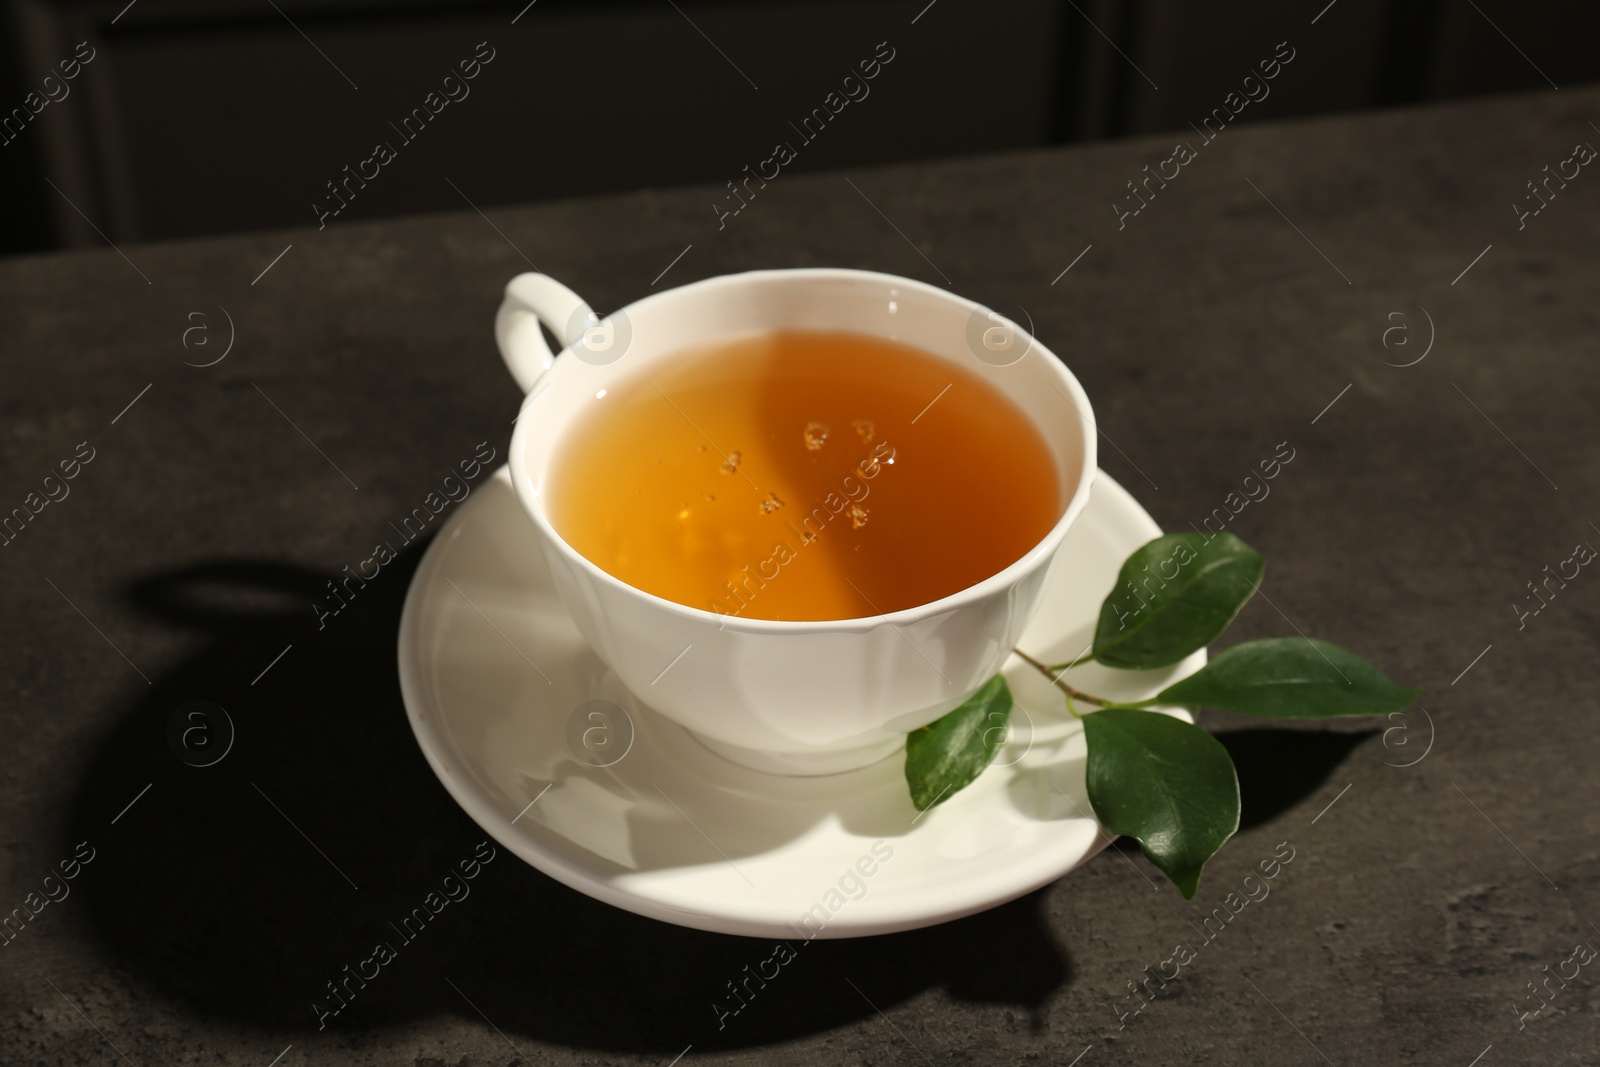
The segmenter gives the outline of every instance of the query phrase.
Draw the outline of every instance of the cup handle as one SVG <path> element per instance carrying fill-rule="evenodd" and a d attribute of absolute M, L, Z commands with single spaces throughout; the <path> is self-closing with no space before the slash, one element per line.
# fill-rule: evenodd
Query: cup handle
<path fill-rule="evenodd" d="M 566 286 L 543 274 L 527 272 L 516 276 L 506 286 L 504 298 L 495 318 L 495 336 L 499 350 L 510 372 L 525 394 L 531 392 L 538 380 L 551 368 L 555 359 L 540 330 L 541 322 L 566 348 L 582 337 L 584 328 L 595 320 L 592 310 L 584 300 Z"/>

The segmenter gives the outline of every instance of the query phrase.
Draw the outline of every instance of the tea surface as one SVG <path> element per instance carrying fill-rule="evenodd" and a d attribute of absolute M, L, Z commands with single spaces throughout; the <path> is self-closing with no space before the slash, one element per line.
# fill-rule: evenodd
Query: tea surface
<path fill-rule="evenodd" d="M 779 330 L 686 350 L 670 363 L 613 384 L 569 432 L 543 490 L 551 524 L 577 552 L 627 584 L 684 605 L 752 619 L 837 620 L 886 613 L 934 601 L 990 577 L 1020 558 L 1043 538 L 1063 513 L 1057 466 L 1040 432 L 1015 404 L 970 370 L 914 348 L 858 333 Z"/>

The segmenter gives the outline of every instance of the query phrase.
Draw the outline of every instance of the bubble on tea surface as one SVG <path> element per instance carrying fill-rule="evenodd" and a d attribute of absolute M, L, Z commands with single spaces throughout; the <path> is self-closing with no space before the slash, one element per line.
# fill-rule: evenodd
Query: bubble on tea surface
<path fill-rule="evenodd" d="M 741 452 L 736 450 L 728 454 L 720 468 L 723 473 L 732 474 L 737 472 L 742 460 L 742 456 Z"/>
<path fill-rule="evenodd" d="M 714 494 L 706 493 L 701 493 L 708 502 L 715 502 L 716 498 Z"/>
<path fill-rule="evenodd" d="M 826 424 L 814 420 L 808 422 L 803 432 L 803 440 L 808 451 L 817 451 L 823 448 L 831 428 Z"/>
<path fill-rule="evenodd" d="M 784 502 L 779 498 L 775 492 L 770 492 L 766 499 L 760 502 L 759 506 L 762 514 L 770 514 L 777 509 L 784 506 Z"/>
<path fill-rule="evenodd" d="M 871 444 L 875 438 L 875 424 L 871 419 L 857 418 L 851 424 L 861 441 L 866 444 Z"/>
<path fill-rule="evenodd" d="M 857 504 L 850 506 L 848 513 L 851 520 L 852 528 L 859 529 L 866 525 L 868 520 L 868 510 Z"/>

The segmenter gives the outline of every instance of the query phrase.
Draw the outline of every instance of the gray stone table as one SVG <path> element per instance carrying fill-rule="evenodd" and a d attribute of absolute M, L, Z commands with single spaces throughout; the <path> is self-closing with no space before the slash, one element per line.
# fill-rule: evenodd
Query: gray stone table
<path fill-rule="evenodd" d="M 1527 184 L 1599 137 L 1600 91 L 1568 89 L 1538 96 L 1183 136 L 1195 155 L 1133 216 L 1126 183 L 1173 155 L 1173 137 L 841 174 L 783 173 L 719 231 L 711 188 L 600 199 L 19 260 L 0 264 L 0 509 L 55 495 L 1 550 L 0 912 L 46 902 L 0 950 L 0 1063 L 9 1064 L 511 1064 L 692 1063 L 1421 1064 L 1597 1064 L 1600 968 L 1541 984 L 1600 934 L 1600 849 L 1595 777 L 1600 575 L 1584 570 L 1534 601 L 1530 587 L 1599 535 L 1600 176 L 1581 168 L 1534 214 Z M 1419 710 L 1391 721 L 1283 731 L 1219 714 L 1205 720 L 1232 749 L 1243 780 L 1244 825 L 1186 904 L 1134 849 L 1116 847 L 1042 891 L 944 928 L 820 946 L 721 1032 L 710 1003 L 766 944 L 661 925 L 593 902 L 506 858 L 342 1016 L 319 1032 L 309 1002 L 375 916 L 403 910 L 483 836 L 435 781 L 405 726 L 393 664 L 393 635 L 415 548 L 319 633 L 309 602 L 484 440 L 502 456 L 519 397 L 493 350 L 489 324 L 504 281 L 533 262 L 608 309 L 663 287 L 746 268 L 839 264 L 921 277 L 1030 320 L 1084 381 L 1102 420 L 1104 465 L 1171 530 L 1201 523 L 1280 447 L 1295 458 L 1228 525 L 1271 558 L 1265 590 L 1237 623 L 1236 637 L 1310 632 L 1360 650 L 1424 692 Z M 1146 1006 L 1129 994 L 1262 859 L 1293 850 L 1267 898 L 1248 905 Z M 191 699 L 221 704 L 238 729 L 231 752 L 209 769 L 183 765 L 166 736 L 175 712 Z"/>

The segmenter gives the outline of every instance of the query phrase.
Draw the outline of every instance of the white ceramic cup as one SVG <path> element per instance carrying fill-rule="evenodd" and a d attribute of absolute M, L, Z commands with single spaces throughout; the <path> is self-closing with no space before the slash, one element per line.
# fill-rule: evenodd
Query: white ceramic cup
<path fill-rule="evenodd" d="M 897 751 L 907 734 L 952 710 L 999 670 L 1037 605 L 1046 570 L 1088 497 L 1096 466 L 1096 431 L 1091 406 L 1078 381 L 1055 356 L 1014 323 L 967 299 L 920 282 L 878 273 L 838 269 L 791 269 L 722 276 L 653 294 L 601 319 L 573 292 L 543 274 L 523 273 L 510 281 L 495 323 L 498 347 L 526 395 L 510 444 L 510 473 L 564 605 L 587 642 L 636 699 L 685 728 L 712 751 L 748 768 L 785 774 L 826 774 L 863 766 Z M 597 404 L 597 394 L 702 342 L 779 329 L 843 330 L 905 343 L 978 373 L 1018 405 L 1040 430 L 1055 457 L 1065 509 L 1046 537 L 1004 570 L 951 596 L 889 614 L 835 621 L 776 621 L 724 615 L 666 600 L 623 583 L 582 556 L 552 527 L 543 490 L 567 432 Z M 567 347 L 553 356 L 539 329 L 541 323 Z"/>

